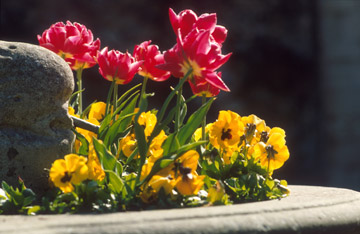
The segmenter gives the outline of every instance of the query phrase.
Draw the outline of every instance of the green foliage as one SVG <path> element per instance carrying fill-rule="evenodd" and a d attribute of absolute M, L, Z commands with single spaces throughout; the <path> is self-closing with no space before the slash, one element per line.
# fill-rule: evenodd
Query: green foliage
<path fill-rule="evenodd" d="M 0 196 L 0 214 L 14 214 L 18 213 L 23 214 L 29 214 L 29 215 L 37 213 L 40 209 L 39 206 L 32 206 L 32 203 L 35 201 L 36 197 L 35 193 L 30 189 L 26 188 L 23 182 L 19 179 L 19 185 L 15 188 L 9 185 L 4 181 L 2 181 L 2 191 L 6 194 Z"/>

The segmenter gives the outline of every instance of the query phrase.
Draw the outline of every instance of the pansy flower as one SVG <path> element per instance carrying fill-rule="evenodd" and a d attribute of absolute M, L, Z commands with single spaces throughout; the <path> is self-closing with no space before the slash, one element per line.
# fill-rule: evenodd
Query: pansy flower
<path fill-rule="evenodd" d="M 74 185 L 80 184 L 80 183 L 88 178 L 88 168 L 86 162 L 88 161 L 85 157 L 74 154 L 68 154 L 62 159 L 58 159 L 54 161 L 50 170 L 50 179 L 56 187 L 60 188 L 64 193 L 72 192 L 74 189 Z"/>
<path fill-rule="evenodd" d="M 209 136 L 211 144 L 216 148 L 226 149 L 230 147 L 236 147 L 240 142 L 240 138 L 244 133 L 244 125 L 241 120 L 241 116 L 234 112 L 227 110 L 229 111 L 220 111 L 218 118 L 212 125 L 209 131 Z"/>
<path fill-rule="evenodd" d="M 204 180 L 205 176 L 203 175 L 198 175 L 196 171 L 199 157 L 199 154 L 194 150 L 190 150 L 181 156 L 175 161 L 174 165 L 176 186 L 175 186 L 178 192 L 183 195 L 196 195 L 204 184 Z"/>
<path fill-rule="evenodd" d="M 288 149 L 286 145 L 285 137 L 285 133 L 281 133 L 280 128 L 276 128 L 272 133 L 270 130 L 270 133 L 266 141 L 267 142 L 259 142 L 254 148 L 254 158 L 260 162 L 261 166 L 268 169 L 269 173 L 276 169 L 279 169 L 289 157 L 289 153 Z"/>

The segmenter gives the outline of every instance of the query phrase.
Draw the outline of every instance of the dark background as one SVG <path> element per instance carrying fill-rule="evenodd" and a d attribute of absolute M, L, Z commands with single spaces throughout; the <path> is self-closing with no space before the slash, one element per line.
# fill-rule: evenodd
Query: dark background
<path fill-rule="evenodd" d="M 56 22 L 69 20 L 83 24 L 93 32 L 95 38 L 101 38 L 101 48 L 107 46 L 111 49 L 133 52 L 134 46 L 146 40 L 151 40 L 163 50 L 171 48 L 175 43 L 175 37 L 168 18 L 168 8 L 171 7 L 177 13 L 184 9 L 192 9 L 199 15 L 203 13 L 217 13 L 218 23 L 228 28 L 228 36 L 223 46 L 223 53 L 233 52 L 231 58 L 220 70 L 223 74 L 223 79 L 230 89 L 230 93 L 221 92 L 211 109 L 208 120 L 215 121 L 219 110 L 230 109 L 242 115 L 255 114 L 266 121 L 267 125 L 273 127 L 277 126 L 285 129 L 287 136 L 287 143 L 290 150 L 290 158 L 283 167 L 274 173 L 275 178 L 287 179 L 290 184 L 298 184 L 339 186 L 359 189 L 356 180 L 346 184 L 337 183 L 331 178 L 334 168 L 334 161 L 329 160 L 327 147 L 329 143 L 324 125 L 328 120 L 325 113 L 320 61 L 322 52 L 320 34 L 321 11 L 319 1 L 311 0 L 238 0 L 216 1 L 170 1 L 164 0 L 152 1 L 138 0 L 134 1 L 69 0 L 55 1 L 1 0 L 1 40 L 18 41 L 38 44 L 36 36 Z M 88 104 L 95 99 L 104 101 L 110 84 L 99 75 L 96 67 L 84 71 L 85 103 Z M 149 82 L 148 91 L 156 92 L 156 96 L 150 100 L 152 107 L 159 107 L 164 99 L 170 85 L 176 85 L 177 79 L 172 78 L 162 83 Z M 141 77 L 137 75 L 130 84 L 120 87 L 121 92 L 141 81 Z M 185 91 L 185 95 L 190 96 L 191 92 L 189 86 Z M 192 111 L 198 103 L 191 107 Z"/>

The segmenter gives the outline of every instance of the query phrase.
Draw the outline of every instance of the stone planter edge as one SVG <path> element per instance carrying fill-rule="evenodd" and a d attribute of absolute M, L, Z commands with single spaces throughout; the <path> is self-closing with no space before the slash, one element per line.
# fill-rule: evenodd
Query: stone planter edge
<path fill-rule="evenodd" d="M 0 216 L 0 222 L 1 226 L 0 233 L 119 233 L 360 233 L 360 193 L 353 190 L 327 187 L 290 185 L 292 193 L 285 199 L 224 206 L 145 211 L 137 212 L 123 212 L 97 215 L 93 214 L 23 216 Z"/>

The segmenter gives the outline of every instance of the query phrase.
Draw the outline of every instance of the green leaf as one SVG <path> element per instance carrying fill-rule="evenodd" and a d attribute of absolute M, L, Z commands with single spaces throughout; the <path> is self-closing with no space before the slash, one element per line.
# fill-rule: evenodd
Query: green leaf
<path fill-rule="evenodd" d="M 140 156 L 140 158 L 145 160 L 147 153 L 148 149 L 147 144 L 149 143 L 147 143 L 143 127 L 139 125 L 137 121 L 135 121 L 134 125 L 135 131 L 135 135 L 137 142 L 137 146 Z M 149 144 L 151 143 L 150 141 Z"/>
<path fill-rule="evenodd" d="M 188 142 L 191 137 L 195 131 L 201 124 L 209 109 L 214 99 L 215 98 L 211 98 L 195 112 L 190 116 L 187 122 L 180 130 L 177 136 L 180 145 L 183 145 Z"/>
<path fill-rule="evenodd" d="M 95 138 L 93 138 L 93 140 L 94 148 L 98 156 L 100 162 L 104 170 L 109 170 L 114 171 L 115 167 L 118 162 L 116 158 L 106 149 L 105 145 Z"/>
<path fill-rule="evenodd" d="M 104 144 L 106 145 L 110 145 L 114 143 L 114 142 L 117 143 L 117 140 L 119 136 L 125 136 L 124 132 L 129 126 L 135 113 L 134 112 L 138 97 L 138 95 L 136 95 L 131 101 L 124 109 L 119 115 L 117 120 L 114 123 L 108 130 L 106 135 L 104 139 Z"/>
<path fill-rule="evenodd" d="M 124 179 L 125 177 L 125 182 L 126 182 L 125 184 L 127 191 L 131 191 L 131 192 L 135 191 L 136 181 L 136 177 L 137 177 L 135 173 L 131 173 L 131 174 L 125 176 Z"/>
<path fill-rule="evenodd" d="M 79 155 L 83 155 L 87 156 L 88 154 L 89 147 L 89 143 L 85 137 L 80 133 L 74 129 L 73 130 L 74 134 L 75 132 L 76 137 L 81 143 L 81 145 L 78 152 Z"/>
<path fill-rule="evenodd" d="M 180 148 L 180 144 L 177 138 L 177 133 L 172 133 L 167 137 L 162 146 L 163 150 L 163 155 L 167 155 L 171 154 L 175 152 Z"/>
<path fill-rule="evenodd" d="M 22 191 L 22 194 L 24 197 L 23 201 L 22 206 L 27 206 L 31 204 L 36 198 L 36 196 L 34 192 L 30 189 L 24 189 L 26 190 Z"/>
<path fill-rule="evenodd" d="M 165 160 L 161 160 L 159 165 L 162 170 L 164 168 L 171 164 L 174 160 L 172 159 L 163 159 Z"/>
<path fill-rule="evenodd" d="M 135 106 L 136 103 L 139 96 L 136 91 L 134 94 L 130 95 L 130 97 L 121 103 L 117 109 L 111 114 L 106 115 L 104 119 L 101 123 L 99 130 L 98 138 L 100 139 L 104 139 L 105 137 L 109 137 L 108 132 L 111 127 L 112 131 L 116 132 L 116 128 L 122 128 L 124 129 L 123 125 L 127 127 L 130 123 L 132 118 L 130 118 L 130 114 L 134 112 Z M 125 116 L 128 117 L 125 122 L 122 122 L 120 126 L 115 126 L 114 127 L 115 123 L 111 124 L 112 120 L 114 122 L 116 116 L 124 107 L 125 105 L 126 107 L 123 112 L 119 115 L 118 120 L 122 118 L 123 116 L 125 120 Z"/>
<path fill-rule="evenodd" d="M 28 215 L 34 215 L 41 211 L 41 206 L 35 205 L 37 206 L 33 206 L 29 208 L 28 207 L 27 214 Z"/>
<path fill-rule="evenodd" d="M 157 116 L 158 121 L 161 122 L 165 113 L 170 102 L 174 97 L 179 90 L 187 80 L 188 76 L 191 74 L 192 70 L 191 68 L 186 75 L 181 79 L 180 80 L 178 84 L 170 93 L 166 99 L 159 112 Z"/>
<path fill-rule="evenodd" d="M 115 123 L 111 125 L 108 129 L 105 136 L 104 134 L 103 137 L 104 145 L 108 145 L 117 144 L 119 138 L 126 136 L 126 134 L 130 131 L 130 127 L 127 123 L 123 124 L 125 122 L 129 122 L 125 120 L 129 119 L 131 122 L 131 119 L 134 114 L 131 114 L 121 117 L 115 121 Z"/>
<path fill-rule="evenodd" d="M 107 175 L 109 179 L 109 183 L 108 185 L 109 187 L 114 193 L 119 194 L 123 191 L 124 187 L 124 183 L 122 179 L 114 172 L 109 170 L 104 170 Z"/>
<path fill-rule="evenodd" d="M 190 150 L 194 149 L 199 146 L 200 146 L 207 142 L 205 141 L 196 141 L 198 142 L 194 142 L 184 145 L 183 145 L 179 148 L 178 149 L 176 153 L 180 155 L 181 155 L 186 152 Z"/>

